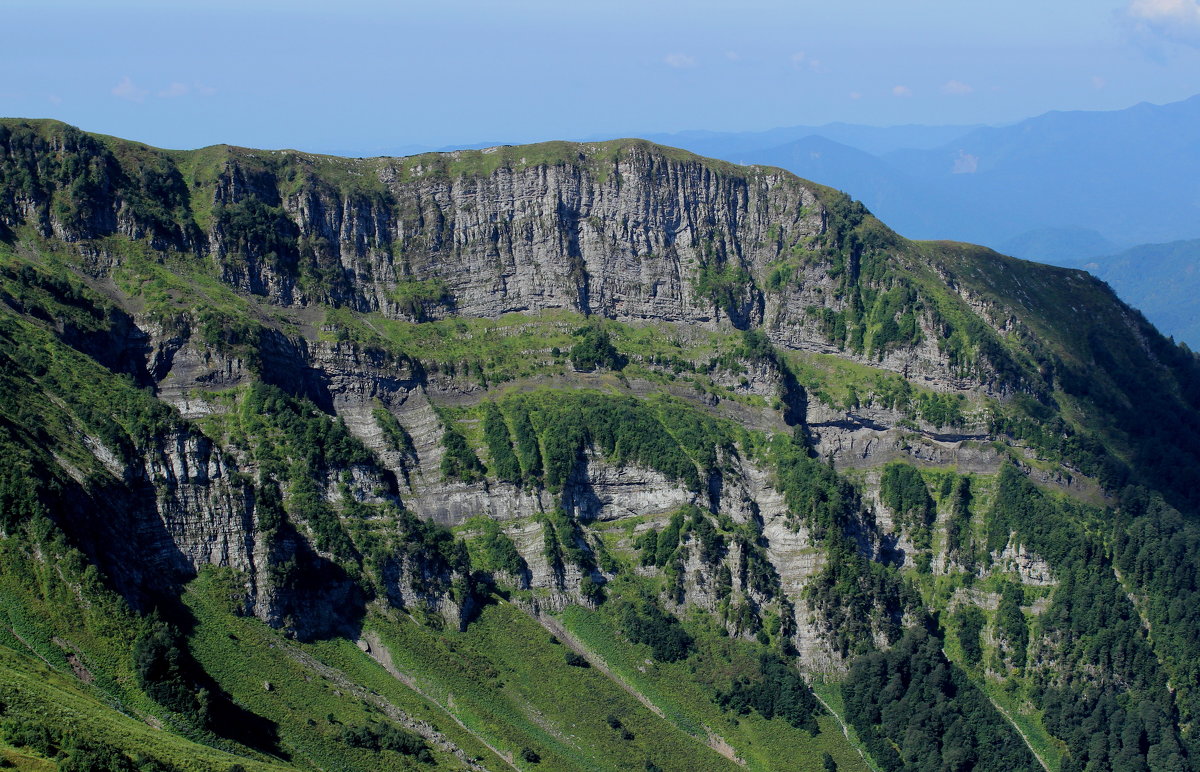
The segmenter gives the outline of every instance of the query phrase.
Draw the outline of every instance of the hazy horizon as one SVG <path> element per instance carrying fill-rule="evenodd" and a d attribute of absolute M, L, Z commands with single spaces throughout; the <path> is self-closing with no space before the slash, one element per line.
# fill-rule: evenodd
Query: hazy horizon
<path fill-rule="evenodd" d="M 79 0 L 13 0 L 5 10 L 14 34 L 1 54 L 0 115 L 59 119 L 85 128 L 175 149 L 222 143 L 357 154 L 423 147 L 663 134 L 685 131 L 754 131 L 840 122 L 873 126 L 1007 124 L 1054 110 L 1115 110 L 1144 101 L 1159 104 L 1185 99 L 1200 91 L 1200 5 L 1194 0 L 1071 0 L 1048 7 L 1026 1 L 999 7 L 966 7 L 951 0 L 926 0 L 905 8 L 879 0 L 826 4 L 754 0 L 734 8 L 714 2 L 636 4 L 631 2 L 558 4 L 535 0 L 501 3 L 467 0 L 425 4 L 356 0 L 334 10 L 312 2 L 265 0 L 249 8 L 225 0 L 164 4 L 148 0 L 119 0 L 99 8 Z"/>

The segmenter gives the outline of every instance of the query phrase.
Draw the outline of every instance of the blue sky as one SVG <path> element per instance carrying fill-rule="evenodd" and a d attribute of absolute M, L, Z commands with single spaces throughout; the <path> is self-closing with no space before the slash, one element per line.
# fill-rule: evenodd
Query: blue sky
<path fill-rule="evenodd" d="M 0 115 L 57 118 L 88 129 L 181 149 L 219 143 L 363 154 L 465 143 L 624 136 L 692 129 L 743 130 L 843 121 L 876 125 L 1009 122 L 1055 109 L 1117 109 L 1143 101 L 1166 103 L 1200 93 L 1200 0 L 1013 0 L 1003 4 L 953 0 L 743 0 L 739 1 L 447 0 L 425 3 L 346 0 L 335 5 L 293 0 L 105 0 L 5 0 L 5 43 L 0 50 Z"/>

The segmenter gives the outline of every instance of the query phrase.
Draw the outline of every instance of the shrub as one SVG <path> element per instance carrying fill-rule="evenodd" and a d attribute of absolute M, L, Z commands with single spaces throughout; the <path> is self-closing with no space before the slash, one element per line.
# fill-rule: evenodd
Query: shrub
<path fill-rule="evenodd" d="M 207 722 L 207 704 L 202 692 L 198 690 L 188 674 L 190 659 L 176 629 L 172 626 L 160 620 L 151 620 L 134 645 L 133 652 L 134 668 L 139 686 L 151 699 L 170 710 L 185 716 L 202 726 Z"/>
<path fill-rule="evenodd" d="M 600 368 L 619 370 L 625 366 L 627 360 L 617 352 L 605 330 L 598 325 L 592 325 L 578 330 L 573 334 L 580 340 L 571 348 L 570 356 L 574 369 L 589 373 Z"/>
<path fill-rule="evenodd" d="M 341 741 L 351 747 L 369 750 L 376 753 L 387 750 L 415 757 L 422 762 L 431 764 L 434 760 L 424 740 L 414 733 L 400 729 L 389 724 L 379 723 L 367 726 L 343 728 L 340 737 Z"/>
<path fill-rule="evenodd" d="M 819 710 L 818 701 L 797 671 L 778 655 L 771 653 L 763 653 L 759 660 L 760 677 L 754 680 L 740 679 L 735 681 L 731 689 L 718 695 L 718 702 L 722 708 L 744 714 L 753 709 L 765 718 L 770 719 L 779 716 L 796 728 L 802 728 L 814 734 L 819 730 L 814 716 Z"/>
<path fill-rule="evenodd" d="M 480 481 L 485 478 L 485 471 L 483 466 L 460 432 L 454 427 L 447 424 L 442 439 L 445 452 L 441 462 L 440 469 L 444 478 L 448 480 L 458 480 L 469 483 Z"/>
<path fill-rule="evenodd" d="M 483 422 L 484 439 L 488 449 L 492 475 L 498 479 L 506 482 L 517 483 L 521 481 L 521 466 L 515 453 L 508 426 L 498 406 L 493 402 L 488 402 L 485 407 Z"/>
<path fill-rule="evenodd" d="M 643 643 L 651 647 L 653 658 L 660 661 L 671 662 L 686 658 L 694 647 L 694 640 L 683 628 L 675 617 L 662 611 L 650 601 L 643 601 L 637 604 L 632 603 L 626 606 L 622 615 L 622 629 L 628 639 L 634 643 Z"/>
<path fill-rule="evenodd" d="M 522 576 L 527 569 L 527 563 L 520 554 L 512 540 L 495 521 L 488 518 L 478 518 L 483 532 L 479 539 L 482 556 L 482 568 L 494 571 L 501 571 L 516 577 Z"/>

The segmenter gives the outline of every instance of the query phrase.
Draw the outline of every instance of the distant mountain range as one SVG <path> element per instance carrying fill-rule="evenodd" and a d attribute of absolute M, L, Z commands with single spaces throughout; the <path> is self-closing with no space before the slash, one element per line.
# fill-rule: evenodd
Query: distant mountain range
<path fill-rule="evenodd" d="M 1139 104 L 1124 110 L 1101 112 L 1052 112 L 1005 126 L 923 126 L 871 127 L 840 124 L 737 133 L 690 132 L 649 136 L 652 140 L 732 162 L 780 166 L 808 179 L 845 190 L 905 236 L 918 239 L 950 239 L 984 244 L 1007 254 L 1062 266 L 1087 266 L 1170 335 L 1200 347 L 1197 261 L 1200 230 L 1200 96 L 1165 105 Z"/>
<path fill-rule="evenodd" d="M 732 162 L 779 165 L 804 177 L 848 191 L 900 232 L 912 238 L 962 240 L 998 247 L 1029 232 L 1050 228 L 1074 228 L 1088 241 L 1097 235 L 1120 247 L 1155 241 L 1162 242 L 1200 236 L 1200 101 L 1200 97 L 1160 106 L 1143 103 L 1123 110 L 1102 112 L 1052 112 L 1006 126 L 905 126 L 884 128 L 837 124 L 749 133 L 683 132 L 646 138 Z"/>

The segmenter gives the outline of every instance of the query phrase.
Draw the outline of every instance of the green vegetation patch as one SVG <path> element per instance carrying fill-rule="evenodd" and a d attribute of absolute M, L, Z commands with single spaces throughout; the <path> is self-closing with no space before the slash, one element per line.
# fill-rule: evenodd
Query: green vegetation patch
<path fill-rule="evenodd" d="M 812 734 L 806 721 L 799 729 L 778 713 L 770 719 L 749 703 L 749 693 L 756 688 L 777 688 L 764 677 L 761 646 L 727 637 L 699 614 L 682 622 L 694 640 L 694 651 L 683 659 L 671 662 L 652 659 L 648 644 L 632 644 L 620 634 L 620 608 L 612 603 L 595 610 L 569 606 L 560 618 L 569 631 L 604 661 L 606 667 L 618 678 L 654 704 L 672 724 L 703 742 L 716 735 L 729 744 L 748 769 L 765 771 L 779 768 L 821 769 L 823 753 L 830 753 L 840 770 L 867 770 L 865 763 L 844 738 L 834 718 L 824 713 L 816 716 L 816 734 Z M 722 693 L 740 695 L 727 709 L 720 706 L 719 698 Z M 636 591 L 626 586 L 617 595 L 636 595 Z"/>
<path fill-rule="evenodd" d="M 478 620 L 464 633 L 438 633 L 408 622 L 392 622 L 377 617 L 369 623 L 384 641 L 397 668 L 414 678 L 421 691 L 448 709 L 474 733 L 517 760 L 526 747 L 538 755 L 542 769 L 644 769 L 647 760 L 667 770 L 684 764 L 704 769 L 737 768 L 701 743 L 655 715 L 597 669 L 569 664 L 563 643 L 553 641 L 544 628 L 509 604 L 486 607 Z M 614 729 L 608 717 L 616 717 L 621 726 Z"/>
<path fill-rule="evenodd" d="M 647 400 L 590 390 L 541 389 L 524 394 L 510 394 L 497 403 L 486 402 L 473 411 L 482 415 L 484 439 L 494 470 L 505 474 L 500 478 L 532 485 L 543 483 L 550 492 L 559 494 L 587 448 L 596 448 L 611 464 L 647 467 L 694 491 L 700 491 L 702 475 L 718 466 L 718 448 L 728 453 L 736 452 L 730 427 L 680 400 L 658 397 Z"/>
<path fill-rule="evenodd" d="M 278 750 L 294 767 L 428 769 L 427 758 L 449 768 L 462 768 L 455 758 L 434 745 L 414 738 L 412 730 L 401 723 L 402 716 L 428 721 L 471 754 L 489 755 L 484 746 L 459 729 L 453 721 L 393 678 L 348 640 L 301 646 L 253 617 L 239 616 L 237 604 L 229 601 L 245 590 L 237 576 L 226 570 L 209 569 L 193 582 L 182 598 L 196 620 L 188 642 L 194 655 L 216 682 L 272 732 Z"/>
<path fill-rule="evenodd" d="M 848 722 L 852 723 L 876 762 L 885 770 L 912 768 L 958 768 L 992 770 L 1034 769 L 1038 763 L 1015 730 L 1001 717 L 982 692 L 964 674 L 945 659 L 937 639 L 920 630 L 910 628 L 892 650 L 864 655 L 855 661 L 841 688 Z"/>
<path fill-rule="evenodd" d="M 932 546 L 930 530 L 936 513 L 936 507 L 920 472 L 913 466 L 903 463 L 893 463 L 885 467 L 880 482 L 880 499 L 895 514 L 898 526 L 912 533 L 917 549 L 928 549 Z"/>

